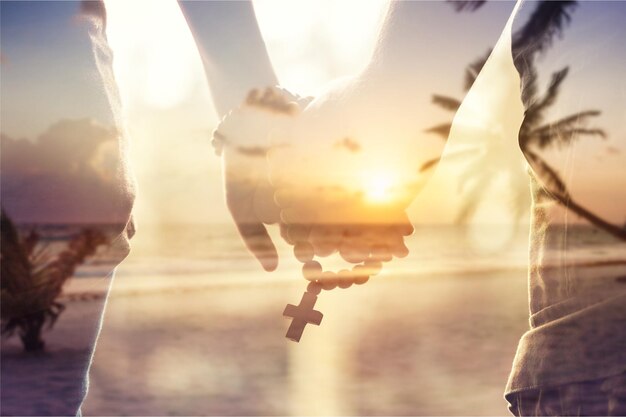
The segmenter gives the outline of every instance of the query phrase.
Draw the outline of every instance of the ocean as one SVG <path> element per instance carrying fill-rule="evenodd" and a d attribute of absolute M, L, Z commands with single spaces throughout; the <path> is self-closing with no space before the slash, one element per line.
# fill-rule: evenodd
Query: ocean
<path fill-rule="evenodd" d="M 188 274 L 203 275 L 207 281 L 223 278 L 224 274 L 264 274 L 246 247 L 232 224 L 163 224 L 158 225 L 141 225 L 131 243 L 131 256 L 122 264 L 137 277 L 155 274 L 177 276 Z M 383 271 L 392 271 L 396 275 L 423 277 L 430 274 L 438 274 L 523 269 L 528 267 L 528 226 L 509 227 L 505 225 L 458 226 L 454 225 L 417 225 L 413 234 L 404 239 L 410 253 L 407 257 L 385 264 Z M 568 227 L 568 257 L 582 263 L 589 263 L 619 259 L 623 260 L 626 244 L 591 226 L 581 224 Z M 80 230 L 91 228 L 100 230 L 112 237 L 115 225 L 89 224 L 46 224 L 42 225 L 20 225 L 20 231 L 24 234 L 35 228 L 41 236 L 41 243 L 48 244 L 53 253 L 61 250 Z M 117 265 L 123 255 L 119 248 L 101 247 L 97 253 L 76 270 L 75 278 L 105 276 Z M 277 278 L 286 274 L 299 275 L 300 264 L 294 258 L 291 247 L 282 240 L 275 227 L 270 227 L 272 236 L 276 244 L 281 264 L 276 274 Z M 347 265 L 335 254 L 320 261 L 327 269 L 336 270 Z M 546 248 L 545 259 L 557 259 L 561 257 L 561 248 L 553 245 Z"/>

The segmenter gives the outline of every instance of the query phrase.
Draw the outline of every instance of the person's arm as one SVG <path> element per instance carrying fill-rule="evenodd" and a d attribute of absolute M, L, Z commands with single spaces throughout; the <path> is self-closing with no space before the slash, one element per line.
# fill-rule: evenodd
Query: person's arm
<path fill-rule="evenodd" d="M 470 85 L 463 86 L 468 65 L 489 52 L 501 35 L 515 5 L 512 1 L 489 3 L 479 10 L 472 12 L 458 11 L 451 2 L 420 2 L 400 1 L 391 3 L 370 62 L 362 72 L 318 96 L 306 109 L 300 130 L 307 130 L 304 145 L 310 153 L 321 152 L 321 144 L 334 138 L 348 138 L 360 144 L 363 152 L 374 148 L 380 162 L 386 158 L 397 158 L 395 170 L 403 168 L 407 175 L 414 177 L 422 163 L 440 156 L 445 142 L 430 130 L 439 120 L 449 122 L 455 114 L 449 112 L 455 104 L 459 106 Z M 437 95 L 454 97 L 443 111 L 432 100 Z M 384 146 L 384 138 L 388 138 L 393 146 Z M 400 176 L 408 181 L 410 177 Z"/>
<path fill-rule="evenodd" d="M 273 86 L 278 83 L 257 23 L 252 3 L 248 1 L 179 1 L 180 6 L 191 29 L 202 59 L 215 107 L 221 117 L 242 103 L 251 89 Z"/>
<path fill-rule="evenodd" d="M 464 73 L 469 64 L 486 55 L 497 42 L 515 6 L 515 1 L 496 2 L 462 1 L 392 1 L 387 12 L 372 58 L 360 76 L 368 84 L 380 84 L 382 89 L 391 89 L 395 94 L 394 98 L 403 100 L 403 104 L 422 105 L 422 100 L 417 104 L 416 98 L 429 100 L 434 93 L 447 93 L 434 89 L 447 86 L 448 92 L 455 93 L 463 88 Z M 465 91 L 469 90 L 470 85 L 465 85 Z M 460 4 L 465 2 L 466 6 L 461 8 Z"/>
<path fill-rule="evenodd" d="M 199 2 L 179 1 L 180 6 L 188 22 L 201 56 L 214 104 L 220 119 L 241 105 L 252 90 L 275 86 L 278 82 L 270 61 L 256 18 L 251 1 L 203 1 Z M 247 247 L 259 261 L 265 270 L 270 271 L 277 267 L 278 257 L 276 249 L 267 231 L 263 221 L 274 223 L 278 221 L 278 211 L 274 209 L 270 218 L 261 219 L 255 209 L 259 200 L 265 201 L 267 206 L 274 206 L 267 177 L 267 167 L 265 161 L 259 158 L 242 158 L 237 151 L 229 150 L 223 153 L 225 197 L 227 205 L 239 232 Z M 263 144 L 263 133 L 259 131 L 258 143 Z"/>
<path fill-rule="evenodd" d="M 514 3 L 498 3 L 475 13 L 458 12 L 449 2 L 393 2 L 390 7 L 372 59 L 363 72 L 317 97 L 305 110 L 290 131 L 277 138 L 281 146 L 271 153 L 270 168 L 277 191 L 277 198 L 287 222 L 309 224 L 387 222 L 398 223 L 398 232 L 393 245 L 402 255 L 406 250 L 401 242 L 402 230 L 410 230 L 404 211 L 426 182 L 432 171 L 419 169 L 429 162 L 439 158 L 446 142 L 428 129 L 437 123 L 437 107 L 431 102 L 434 94 L 456 95 L 459 106 L 462 98 L 465 68 L 496 44 L 514 7 Z M 453 113 L 445 115 L 447 121 L 452 120 Z"/>

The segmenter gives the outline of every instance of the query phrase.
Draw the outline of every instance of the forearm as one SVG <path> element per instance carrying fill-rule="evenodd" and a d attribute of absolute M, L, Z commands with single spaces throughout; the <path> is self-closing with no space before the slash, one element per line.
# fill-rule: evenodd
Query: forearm
<path fill-rule="evenodd" d="M 250 1 L 203 1 L 197 2 L 180 0 L 179 3 L 190 27 L 201 55 L 215 106 L 220 117 L 241 103 L 252 88 L 256 88 L 276 85 L 278 81 L 272 66 Z"/>
<path fill-rule="evenodd" d="M 488 52 L 496 43 L 515 4 L 514 2 L 489 2 L 480 9 L 473 11 L 456 11 L 451 2 L 429 1 L 396 1 L 391 4 L 378 40 L 372 60 L 364 72 L 364 76 L 376 79 L 399 86 L 404 90 L 417 82 L 423 85 L 431 80 L 438 81 L 444 80 L 458 86 L 465 67 L 472 61 Z"/>

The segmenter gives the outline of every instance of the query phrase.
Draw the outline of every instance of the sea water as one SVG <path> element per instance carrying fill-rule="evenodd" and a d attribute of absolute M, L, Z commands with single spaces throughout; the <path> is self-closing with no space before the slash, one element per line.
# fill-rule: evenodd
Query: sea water
<path fill-rule="evenodd" d="M 177 276 L 186 274 L 203 275 L 207 281 L 214 280 L 230 273 L 260 273 L 260 267 L 248 251 L 233 225 L 227 224 L 162 224 L 141 226 L 131 242 L 131 256 L 121 264 L 134 276 L 153 275 Z M 410 253 L 406 258 L 386 263 L 384 270 L 398 275 L 420 277 L 431 274 L 438 274 L 522 269 L 528 267 L 528 227 L 490 224 L 471 228 L 454 225 L 417 225 L 413 234 L 404 239 Z M 626 244 L 591 226 L 580 224 L 568 226 L 568 243 L 569 259 L 584 263 L 622 259 Z M 68 242 L 82 230 L 89 229 L 101 230 L 112 239 L 114 231 L 119 229 L 115 225 L 97 224 L 53 224 L 35 225 L 29 224 L 18 227 L 23 234 L 35 229 L 41 236 L 40 244 L 48 245 L 52 254 L 62 252 Z M 78 267 L 75 274 L 76 278 L 107 275 L 119 262 L 123 255 L 119 248 L 103 246 L 82 265 Z M 277 274 L 299 274 L 300 264 L 294 259 L 291 246 L 283 241 L 277 231 L 273 229 L 272 236 L 276 244 L 281 265 Z M 336 255 L 320 259 L 326 269 L 333 270 L 348 266 Z M 545 259 L 558 259 L 561 248 L 548 245 Z"/>

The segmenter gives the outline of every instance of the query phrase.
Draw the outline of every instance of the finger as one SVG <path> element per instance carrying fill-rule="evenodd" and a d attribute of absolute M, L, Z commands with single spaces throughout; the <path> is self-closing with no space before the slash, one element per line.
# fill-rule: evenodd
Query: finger
<path fill-rule="evenodd" d="M 265 227 L 262 223 L 258 223 L 238 222 L 234 214 L 233 216 L 238 230 L 243 239 L 246 246 L 249 250 L 257 259 L 265 270 L 269 272 L 274 271 L 278 265 L 278 256 L 277 251 Z"/>
<path fill-rule="evenodd" d="M 295 241 L 290 237 L 289 232 L 289 226 L 282 222 L 279 222 L 280 233 L 281 237 L 285 240 L 285 242 L 291 245 L 295 245 Z"/>
<path fill-rule="evenodd" d="M 378 244 L 372 247 L 372 259 L 378 261 L 384 262 L 388 262 L 392 260 L 392 253 L 388 246 L 384 244 Z"/>
<path fill-rule="evenodd" d="M 253 206 L 253 212 L 261 223 L 268 224 L 273 224 L 279 222 L 280 216 L 280 211 L 277 205 L 275 204 L 271 187 L 267 181 L 262 182 L 260 181 L 257 185 L 254 195 Z"/>
<path fill-rule="evenodd" d="M 414 231 L 414 227 L 411 222 L 407 214 L 403 213 L 401 217 L 396 223 L 394 226 L 403 236 L 408 236 L 412 235 Z"/>
<path fill-rule="evenodd" d="M 246 246 L 254 256 L 258 259 L 262 266 L 267 271 L 271 271 L 275 270 L 278 264 L 278 257 L 276 249 L 265 227 L 255 214 L 252 199 L 254 195 L 254 188 L 247 183 L 234 181 L 232 176 L 226 176 L 226 199 L 227 205 L 239 232 L 243 239 Z"/>
<path fill-rule="evenodd" d="M 406 257 L 409 253 L 409 251 L 405 244 L 403 238 L 399 237 L 395 239 L 394 240 L 393 244 L 390 248 L 393 254 L 396 258 L 402 258 Z"/>
<path fill-rule="evenodd" d="M 344 238 L 339 249 L 340 254 L 343 259 L 348 262 L 353 263 L 359 263 L 364 261 L 369 255 L 369 249 L 364 245 L 360 244 L 357 240 L 353 239 L 346 239 Z"/>

